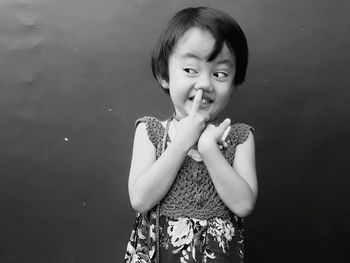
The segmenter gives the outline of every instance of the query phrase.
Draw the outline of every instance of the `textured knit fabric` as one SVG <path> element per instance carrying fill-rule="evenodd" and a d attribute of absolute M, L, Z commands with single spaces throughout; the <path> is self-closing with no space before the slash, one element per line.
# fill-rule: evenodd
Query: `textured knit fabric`
<path fill-rule="evenodd" d="M 160 204 L 159 231 L 159 255 L 160 263 L 243 263 L 244 251 L 243 220 L 228 210 L 220 199 L 209 176 L 203 161 L 198 162 L 187 156 L 171 188 Z M 156 263 L 157 247 L 156 228 L 157 216 L 156 207 L 145 214 L 138 213 L 127 248 L 124 263 Z M 229 147 L 221 152 L 232 166 L 235 154 L 236 146 L 246 140 L 252 128 L 245 124 L 233 124 L 226 140 Z M 148 136 L 155 148 L 157 159 L 162 153 L 162 141 L 164 137 L 165 129 L 159 120 L 153 117 L 145 117 L 138 120 L 135 124 L 145 123 Z M 168 135 L 166 143 L 171 143 Z"/>
<path fill-rule="evenodd" d="M 216 191 L 207 169 L 203 161 L 198 162 L 188 156 L 186 156 L 183 164 L 171 188 L 160 204 L 160 214 L 173 218 L 182 217 L 188 217 L 200 219 L 207 219 L 215 217 L 219 217 L 225 219 L 229 219 L 231 213 L 221 200 Z M 236 146 L 246 140 L 252 127 L 245 124 L 233 124 L 226 140 L 228 147 L 221 151 L 226 159 L 232 166 L 234 159 Z M 138 120 L 136 124 L 142 122 L 146 124 L 146 129 L 149 137 L 156 150 L 157 158 L 161 153 L 161 149 L 162 139 L 164 135 L 165 129 L 158 119 L 151 117 L 145 117 Z"/>

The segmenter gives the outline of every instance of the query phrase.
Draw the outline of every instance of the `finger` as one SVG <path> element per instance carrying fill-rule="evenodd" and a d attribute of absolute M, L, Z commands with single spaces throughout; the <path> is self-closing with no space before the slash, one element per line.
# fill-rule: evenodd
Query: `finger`
<path fill-rule="evenodd" d="M 223 141 L 223 138 L 221 138 L 218 143 L 219 144 L 223 146 L 225 149 L 228 145 L 227 143 L 224 139 Z"/>
<path fill-rule="evenodd" d="M 189 114 L 193 115 L 197 113 L 200 107 L 201 102 L 202 98 L 203 92 L 200 88 L 199 91 L 198 89 L 193 100 L 192 108 L 191 109 L 191 113 Z"/>
<path fill-rule="evenodd" d="M 230 125 L 231 122 L 229 118 L 226 118 L 218 127 L 223 134 L 226 130 L 227 130 Z"/>
<path fill-rule="evenodd" d="M 221 140 L 218 142 L 218 145 L 220 149 L 224 149 L 228 148 L 228 145 L 225 141 Z"/>
<path fill-rule="evenodd" d="M 221 137 L 222 141 L 225 141 L 226 138 L 228 133 L 229 133 L 230 129 L 230 123 L 231 123 L 230 119 L 226 118 L 228 119 L 226 119 L 220 124 L 218 128 L 219 128 L 220 133 L 222 134 Z"/>

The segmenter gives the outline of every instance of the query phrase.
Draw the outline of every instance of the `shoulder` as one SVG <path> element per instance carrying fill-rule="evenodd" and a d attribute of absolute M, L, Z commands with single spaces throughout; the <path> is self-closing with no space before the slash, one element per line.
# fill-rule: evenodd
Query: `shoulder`
<path fill-rule="evenodd" d="M 161 130 L 163 126 L 161 121 L 155 117 L 149 116 L 145 116 L 141 118 L 140 118 L 135 121 L 135 126 L 137 127 L 138 125 L 142 123 L 145 124 L 146 129 L 149 130 L 154 129 L 159 130 L 159 129 Z"/>
<path fill-rule="evenodd" d="M 143 123 L 147 125 L 158 125 L 156 124 L 161 123 L 160 120 L 159 121 L 156 117 L 150 116 L 145 116 L 140 118 L 135 121 L 135 126 L 137 126 L 141 123 Z"/>
<path fill-rule="evenodd" d="M 254 128 L 251 126 L 247 124 L 243 123 L 235 123 L 231 125 L 231 128 L 228 136 L 231 141 L 236 145 L 244 143 L 248 138 L 253 136 Z"/>
<path fill-rule="evenodd" d="M 160 120 L 155 117 L 149 116 L 145 116 L 141 118 L 140 118 L 135 121 L 136 130 L 136 134 L 137 133 L 147 134 L 148 138 L 152 143 L 155 147 L 157 145 L 160 139 L 161 134 L 165 133 L 163 132 L 164 128 Z"/>

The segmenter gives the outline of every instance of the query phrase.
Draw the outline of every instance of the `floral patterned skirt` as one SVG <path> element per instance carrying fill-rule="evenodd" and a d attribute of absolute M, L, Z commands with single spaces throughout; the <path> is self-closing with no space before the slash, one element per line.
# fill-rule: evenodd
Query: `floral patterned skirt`
<path fill-rule="evenodd" d="M 196 262 L 201 263 L 209 262 L 222 263 L 228 263 L 243 262 L 244 243 L 242 223 L 242 219 L 235 216 L 230 220 L 217 218 L 202 220 L 184 217 L 173 219 L 163 216 L 159 217 L 159 258 L 161 263 L 192 263 Z M 156 252 L 156 212 L 152 211 L 147 214 L 137 214 L 136 220 L 127 246 L 127 250 L 125 256 L 125 263 L 151 263 L 156 262 L 157 253 Z"/>

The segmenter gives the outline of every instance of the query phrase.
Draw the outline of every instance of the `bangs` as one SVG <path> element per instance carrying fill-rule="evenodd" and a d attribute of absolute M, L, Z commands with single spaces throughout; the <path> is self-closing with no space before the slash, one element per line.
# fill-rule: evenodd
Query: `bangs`
<path fill-rule="evenodd" d="M 198 7 L 196 8 L 187 8 L 180 11 L 170 20 L 165 30 L 161 35 L 153 51 L 152 58 L 152 73 L 157 80 L 164 80 L 169 81 L 168 68 L 168 60 L 180 38 L 191 28 L 195 27 L 208 32 L 212 35 L 215 40 L 215 44 L 206 61 L 212 61 L 219 55 L 225 43 L 231 52 L 234 59 L 236 70 L 235 69 L 234 85 L 239 85 L 244 81 L 248 62 L 248 47 L 246 38 L 242 30 L 236 21 L 226 13 L 212 8 L 202 7 Z"/>

